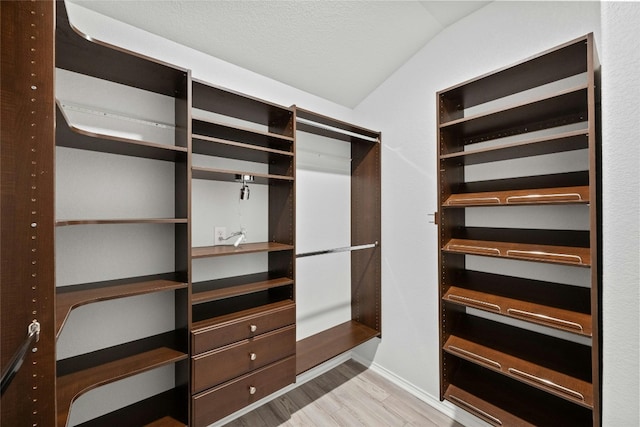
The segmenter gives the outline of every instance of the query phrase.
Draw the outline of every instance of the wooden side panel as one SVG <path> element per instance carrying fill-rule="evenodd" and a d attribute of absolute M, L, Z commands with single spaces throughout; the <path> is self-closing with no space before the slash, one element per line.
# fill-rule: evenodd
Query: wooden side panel
<path fill-rule="evenodd" d="M 55 4 L 50 1 L 1 1 L 0 5 L 1 31 L 1 198 L 0 205 L 1 213 L 0 360 L 3 372 L 7 367 L 10 359 L 26 338 L 28 325 L 35 319 L 41 324 L 40 338 L 33 350 L 29 349 L 24 363 L 2 396 L 0 425 L 55 426 L 54 240 L 53 200 L 54 186 L 54 30 Z"/>
<path fill-rule="evenodd" d="M 380 332 L 381 327 L 381 179 L 380 142 L 374 143 L 353 143 L 352 144 L 351 210 L 352 225 L 351 245 L 364 245 L 377 243 L 376 248 L 351 252 L 352 296 L 352 319 Z"/>

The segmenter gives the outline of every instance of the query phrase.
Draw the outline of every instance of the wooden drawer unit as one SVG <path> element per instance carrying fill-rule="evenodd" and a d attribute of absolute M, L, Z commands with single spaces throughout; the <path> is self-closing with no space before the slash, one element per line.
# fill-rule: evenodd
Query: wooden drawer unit
<path fill-rule="evenodd" d="M 192 332 L 192 354 L 198 354 L 259 335 L 295 323 L 295 304 L 289 300 L 272 304 L 269 308 L 259 307 L 219 317 L 196 323 Z"/>
<path fill-rule="evenodd" d="M 290 326 L 274 331 L 227 346 L 192 357 L 192 391 L 195 393 L 216 385 L 278 360 L 294 354 L 296 346 L 295 326 Z"/>
<path fill-rule="evenodd" d="M 240 409 L 257 401 L 295 381 L 295 357 L 290 357 L 251 373 L 235 379 L 220 386 L 192 396 L 192 422 L 195 427 L 206 426 Z"/>

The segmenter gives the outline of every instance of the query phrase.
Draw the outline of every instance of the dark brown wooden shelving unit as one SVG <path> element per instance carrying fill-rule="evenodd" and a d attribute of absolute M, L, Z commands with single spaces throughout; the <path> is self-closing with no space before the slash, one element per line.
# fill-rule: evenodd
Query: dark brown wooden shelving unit
<path fill-rule="evenodd" d="M 188 109 L 190 105 L 190 71 L 151 59 L 95 39 L 80 32 L 69 22 L 64 1 L 56 1 L 56 67 L 87 76 L 170 97 L 175 105 L 175 119 L 172 134 L 175 143 L 169 144 L 145 140 L 137 140 L 81 129 L 70 122 L 61 103 L 56 104 L 56 145 L 60 147 L 155 160 L 174 164 L 174 217 L 170 218 L 88 218 L 60 219 L 54 224 L 59 227 L 102 226 L 118 227 L 150 224 L 174 226 L 174 272 L 160 272 L 151 276 L 129 277 L 93 283 L 57 287 L 56 298 L 57 325 L 56 332 L 59 337 L 70 311 L 79 306 L 101 301 L 159 292 L 173 292 L 175 304 L 175 330 L 162 334 L 57 361 L 57 425 L 65 426 L 73 401 L 81 394 L 96 387 L 168 364 L 176 364 L 175 389 L 87 422 L 91 425 L 106 425 L 124 415 L 134 424 L 189 425 L 188 410 L 188 327 L 190 319 L 189 290 L 189 250 L 190 246 L 189 223 L 190 219 L 188 179 L 188 163 L 190 126 Z M 172 405 L 157 404 L 172 400 Z"/>
<path fill-rule="evenodd" d="M 347 142 L 351 147 L 351 246 L 374 245 L 369 248 L 351 251 L 351 321 L 335 326 L 298 341 L 296 353 L 296 373 L 300 374 L 381 335 L 381 206 L 380 197 L 381 185 L 380 170 L 381 166 L 380 157 L 381 133 L 325 116 L 314 112 L 296 107 L 297 130 Z"/>
<path fill-rule="evenodd" d="M 134 140 L 116 136 L 91 132 L 74 126 L 70 123 L 59 102 L 56 105 L 56 145 L 64 147 L 145 158 L 175 162 L 186 159 L 187 151 L 187 147 L 182 146 L 162 144 L 145 141 Z"/>
<path fill-rule="evenodd" d="M 64 427 L 67 423 L 67 418 L 73 402 L 80 395 L 96 387 L 166 365 L 188 359 L 188 354 L 177 349 L 184 348 L 183 338 L 174 331 L 168 333 L 146 338 L 140 340 L 62 360 L 57 361 L 57 427 Z"/>
<path fill-rule="evenodd" d="M 124 219 L 85 219 L 63 220 L 56 220 L 56 227 L 84 225 L 114 225 L 137 224 L 187 224 L 188 220 L 185 218 L 160 218 L 152 219 L 154 218 L 142 219 Z"/>
<path fill-rule="evenodd" d="M 253 177 L 252 183 L 257 184 L 267 184 L 273 181 L 281 180 L 282 181 L 292 181 L 295 179 L 291 176 L 286 176 L 269 174 L 265 174 L 242 171 L 224 170 L 208 168 L 196 167 L 192 167 L 193 179 L 205 179 L 221 181 L 235 182 L 239 182 L 236 176 L 239 175 L 249 175 Z"/>
<path fill-rule="evenodd" d="M 269 273 L 258 273 L 248 275 L 194 283 L 192 294 L 192 303 L 196 304 L 208 302 L 241 295 L 249 294 L 283 286 L 289 286 L 294 284 L 293 279 L 285 277 L 277 277 L 273 278 Z"/>
<path fill-rule="evenodd" d="M 230 245 L 223 245 L 200 247 L 194 247 L 192 250 L 192 259 L 200 258 L 235 255 L 262 252 L 269 252 L 288 251 L 293 250 L 293 245 L 274 242 L 263 242 L 259 243 L 248 243 L 242 244 L 237 247 Z"/>
<path fill-rule="evenodd" d="M 600 425 L 599 242 L 599 172 L 597 122 L 599 66 L 593 40 L 590 34 L 512 65 L 437 93 L 439 157 L 438 216 L 439 233 L 440 295 L 441 397 L 470 412 L 492 425 Z M 466 217 L 470 210 L 492 207 L 506 214 L 525 215 L 533 207 L 550 205 L 559 210 L 572 205 L 589 211 L 589 230 L 506 228 L 484 228 L 467 224 Z M 465 179 L 465 167 L 570 152 L 580 150 L 588 155 L 588 170 L 481 181 Z M 496 271 L 488 272 L 474 271 L 467 267 L 467 256 L 499 258 L 541 264 L 553 264 L 560 269 L 590 268 L 590 286 L 578 286 L 513 276 Z M 542 86 L 553 82 L 553 89 Z"/>
<path fill-rule="evenodd" d="M 174 272 L 160 275 L 145 276 L 77 285 L 58 287 L 56 295 L 56 337 L 60 333 L 68 316 L 72 310 L 83 305 L 101 301 L 138 295 L 149 293 L 170 291 L 189 287 L 187 282 L 179 281 Z"/>
<path fill-rule="evenodd" d="M 295 307 L 294 303 L 295 253 L 295 116 L 294 110 L 241 94 L 193 80 L 192 153 L 224 159 L 242 160 L 268 166 L 268 173 L 256 173 L 243 170 L 228 170 L 196 166 L 191 167 L 191 179 L 239 182 L 238 176 L 251 175 L 250 185 L 265 185 L 268 190 L 268 242 L 196 247 L 191 248 L 191 259 L 226 257 L 247 254 L 264 253 L 268 259 L 268 271 L 193 283 L 191 299 L 193 318 L 191 326 L 192 343 L 191 364 L 192 421 L 195 426 L 208 425 L 254 401 L 295 381 Z"/>
<path fill-rule="evenodd" d="M 108 414 L 78 425 L 78 427 L 108 427 L 116 425 L 123 427 L 138 427 L 142 425 L 149 427 L 185 427 L 186 423 L 178 421 L 180 409 L 176 404 L 181 399 L 177 389 L 172 389 L 126 407 Z M 158 411 L 167 414 L 158 419 Z"/>

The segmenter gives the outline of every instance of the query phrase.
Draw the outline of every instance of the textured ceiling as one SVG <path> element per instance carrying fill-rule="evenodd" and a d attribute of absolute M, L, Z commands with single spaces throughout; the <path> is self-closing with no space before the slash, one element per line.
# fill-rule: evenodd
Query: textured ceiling
<path fill-rule="evenodd" d="M 212 1 L 154 0 L 68 0 L 92 10 L 211 55 L 231 63 L 348 107 L 354 107 L 404 63 L 442 29 L 485 5 L 489 1 Z"/>

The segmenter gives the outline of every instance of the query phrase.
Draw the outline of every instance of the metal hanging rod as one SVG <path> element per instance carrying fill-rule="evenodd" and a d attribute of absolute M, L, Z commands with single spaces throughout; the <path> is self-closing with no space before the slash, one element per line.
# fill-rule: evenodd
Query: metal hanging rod
<path fill-rule="evenodd" d="M 29 325 L 26 339 L 9 362 L 7 368 L 2 373 L 0 385 L 0 395 L 4 393 L 21 367 L 26 356 L 27 352 L 32 345 L 39 340 L 40 330 L 40 323 L 34 320 Z M 33 347 L 32 352 L 38 351 L 36 347 Z"/>
<path fill-rule="evenodd" d="M 343 252 L 347 252 L 360 250 L 373 248 L 379 245 L 378 241 L 370 244 L 359 245 L 344 247 L 324 250 L 308 252 L 299 254 L 296 254 L 296 258 L 297 258 L 334 253 Z"/>
<path fill-rule="evenodd" d="M 380 141 L 376 138 L 348 131 L 338 128 L 326 125 L 319 123 L 306 119 L 297 116 L 296 120 L 297 122 L 318 128 L 327 130 L 343 134 L 349 136 L 357 137 L 357 138 L 373 142 L 378 142 Z"/>

